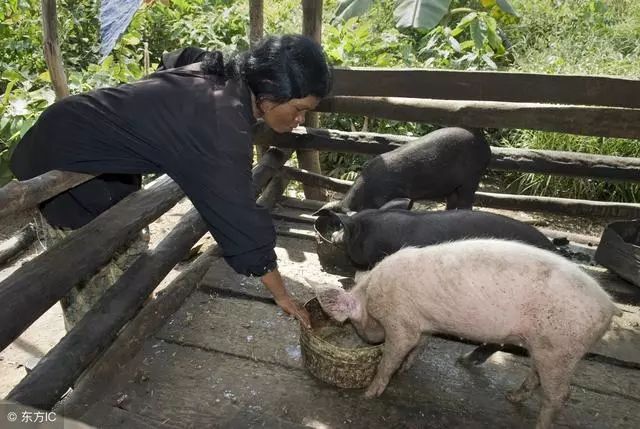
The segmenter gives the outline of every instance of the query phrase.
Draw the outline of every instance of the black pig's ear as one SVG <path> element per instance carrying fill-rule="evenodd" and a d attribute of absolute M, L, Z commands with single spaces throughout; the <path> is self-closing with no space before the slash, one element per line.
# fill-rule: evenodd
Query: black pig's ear
<path fill-rule="evenodd" d="M 314 223 L 314 228 L 317 233 L 327 241 L 331 241 L 331 233 L 339 229 L 344 229 L 349 222 L 348 216 L 326 209 L 322 209 L 317 212 L 318 216 Z"/>
<path fill-rule="evenodd" d="M 381 206 L 379 210 L 400 209 L 411 210 L 413 203 L 412 199 L 406 198 L 398 198 L 390 201 Z"/>

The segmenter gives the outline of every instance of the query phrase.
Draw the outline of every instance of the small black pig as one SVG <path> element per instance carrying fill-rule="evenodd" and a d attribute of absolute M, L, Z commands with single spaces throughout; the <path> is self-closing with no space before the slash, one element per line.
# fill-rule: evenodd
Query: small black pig
<path fill-rule="evenodd" d="M 391 151 L 375 157 L 368 162 L 342 201 L 329 203 L 322 208 L 345 213 L 380 207 L 389 201 L 397 198 L 422 199 L 433 199 L 446 198 L 447 209 L 470 209 L 481 177 L 489 164 L 491 153 L 489 145 L 480 133 L 460 128 L 450 127 L 437 130 Z"/>

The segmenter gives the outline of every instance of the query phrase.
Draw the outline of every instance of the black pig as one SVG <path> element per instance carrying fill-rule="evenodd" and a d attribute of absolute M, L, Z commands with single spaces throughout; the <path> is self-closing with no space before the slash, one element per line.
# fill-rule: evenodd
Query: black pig
<path fill-rule="evenodd" d="M 342 201 L 329 203 L 322 208 L 344 213 L 380 207 L 389 201 L 397 198 L 422 199 L 433 199 L 446 198 L 447 209 L 471 209 L 479 182 L 489 163 L 491 155 L 490 147 L 482 135 L 462 128 L 449 127 L 437 130 L 391 151 L 375 157 L 368 162 Z"/>

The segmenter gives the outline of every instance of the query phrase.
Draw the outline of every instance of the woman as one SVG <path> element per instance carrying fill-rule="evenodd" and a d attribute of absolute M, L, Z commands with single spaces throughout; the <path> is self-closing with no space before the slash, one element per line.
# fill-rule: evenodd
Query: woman
<path fill-rule="evenodd" d="M 77 229 L 140 187 L 139 174 L 166 173 L 179 184 L 206 222 L 211 233 L 221 247 L 226 261 L 238 273 L 259 277 L 282 309 L 308 325 L 308 313 L 289 297 L 277 268 L 275 248 L 276 234 L 269 211 L 255 204 L 251 178 L 252 149 L 251 128 L 259 117 L 276 132 L 287 132 L 303 123 L 306 111 L 313 110 L 330 89 L 331 74 L 321 47 L 309 38 L 295 35 L 268 38 L 249 52 L 237 56 L 225 65 L 220 52 L 207 53 L 202 62 L 155 73 L 137 82 L 65 98 L 49 107 L 19 143 L 11 159 L 11 168 L 19 179 L 24 180 L 54 169 L 95 174 L 99 176 L 44 203 L 40 209 L 49 224 L 56 228 Z"/>

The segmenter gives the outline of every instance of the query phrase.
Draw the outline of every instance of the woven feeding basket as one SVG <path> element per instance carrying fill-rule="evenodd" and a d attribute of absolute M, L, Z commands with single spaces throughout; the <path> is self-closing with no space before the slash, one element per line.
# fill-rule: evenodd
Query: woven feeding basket
<path fill-rule="evenodd" d="M 328 325 L 341 326 L 337 322 L 332 321 L 322 310 L 316 297 L 304 304 L 311 316 L 312 324 L 312 329 L 301 328 L 300 340 L 303 362 L 307 369 L 317 378 L 327 383 L 343 388 L 362 388 L 368 386 L 374 377 L 383 352 L 383 344 L 379 345 L 354 348 L 343 348 L 330 343 L 316 334 L 316 330 Z"/>

